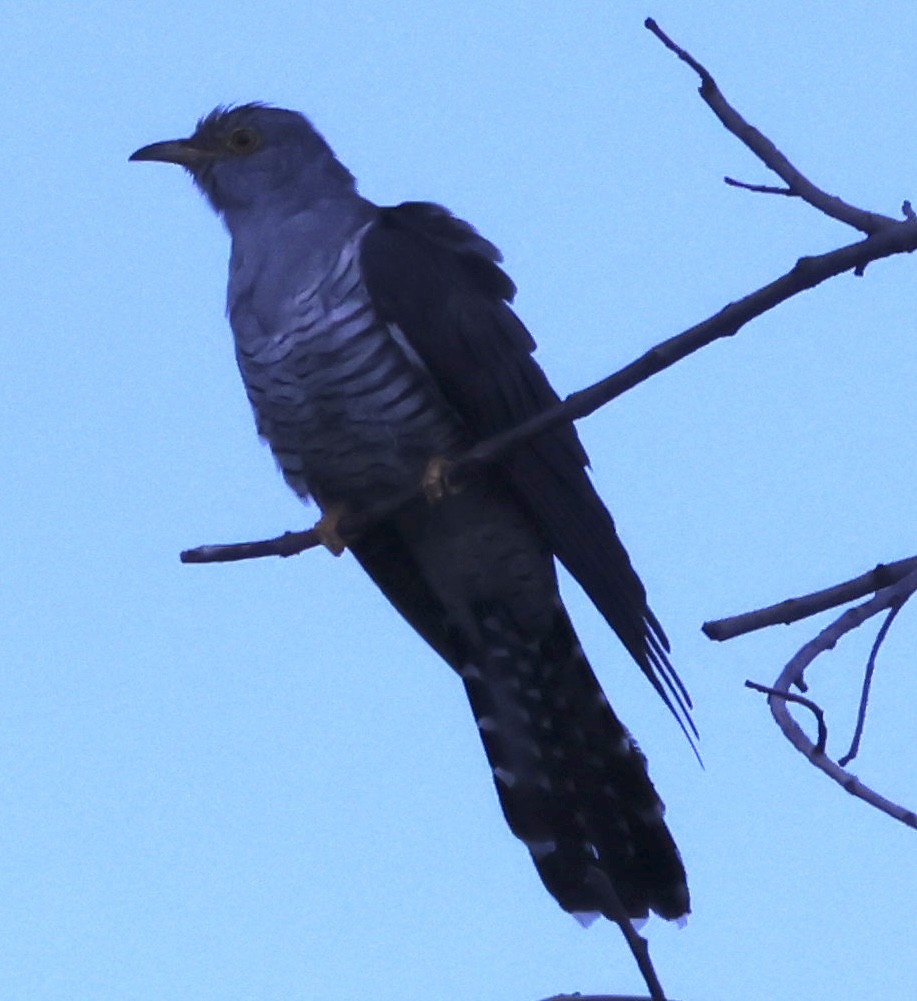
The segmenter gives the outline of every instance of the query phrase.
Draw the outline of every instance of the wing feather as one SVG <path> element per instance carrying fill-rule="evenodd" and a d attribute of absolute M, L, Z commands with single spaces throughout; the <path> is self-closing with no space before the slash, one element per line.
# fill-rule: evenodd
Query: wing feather
<path fill-rule="evenodd" d="M 559 401 L 533 356 L 535 341 L 510 307 L 516 287 L 499 266 L 502 258 L 496 247 L 440 205 L 414 202 L 380 210 L 376 222 L 366 231 L 361 248 L 361 270 L 375 309 L 382 319 L 397 326 L 430 372 L 448 402 L 466 423 L 472 435 L 479 440 L 514 426 Z M 658 621 L 648 607 L 645 590 L 617 534 L 613 521 L 587 475 L 588 458 L 571 423 L 523 443 L 501 462 L 507 481 L 557 556 L 583 588 L 689 736 L 698 734 L 690 717 L 691 699 L 668 658 L 669 643 Z"/>

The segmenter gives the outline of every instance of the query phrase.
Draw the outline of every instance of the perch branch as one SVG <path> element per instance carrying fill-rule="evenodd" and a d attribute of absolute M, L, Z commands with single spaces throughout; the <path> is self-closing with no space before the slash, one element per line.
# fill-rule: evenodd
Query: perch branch
<path fill-rule="evenodd" d="M 619 396 L 717 339 L 734 335 L 750 321 L 790 298 L 846 271 L 862 272 L 867 263 L 892 255 L 917 250 L 917 221 L 897 223 L 860 241 L 817 256 L 800 258 L 788 272 L 754 292 L 726 306 L 713 316 L 654 347 L 633 362 L 606 378 L 569 396 L 565 400 L 511 429 L 497 434 L 480 443 L 455 460 L 449 471 L 449 481 L 458 484 L 484 466 L 493 463 L 530 438 L 567 422 L 582 419 Z M 314 533 L 291 533 L 255 544 L 210 545 L 183 552 L 180 559 L 187 563 L 221 562 L 270 555 L 292 555 L 320 544 Z M 388 515 L 416 492 L 360 514 L 363 527 Z M 342 523 L 339 527 L 343 538 L 347 541 L 350 525 Z M 300 539 L 301 548 L 293 550 L 290 534 Z M 275 542 L 282 551 L 271 548 Z"/>
<path fill-rule="evenodd" d="M 867 234 L 865 239 L 818 256 L 800 258 L 788 272 L 744 298 L 728 304 L 714 316 L 661 343 L 624 368 L 515 427 L 483 441 L 458 458 L 450 467 L 450 480 L 456 485 L 537 434 L 589 415 L 618 396 L 717 339 L 734 335 L 748 322 L 786 300 L 848 270 L 861 275 L 868 263 L 895 254 L 917 250 L 917 220 L 912 212 L 905 211 L 905 221 L 858 209 L 824 192 L 805 178 L 761 132 L 749 125 L 725 99 L 708 71 L 662 32 L 654 20 L 648 19 L 645 26 L 701 77 L 701 94 L 721 122 L 786 182 L 790 190 L 821 211 Z M 261 542 L 203 546 L 182 552 L 181 559 L 187 563 L 223 562 L 272 555 L 290 556 L 320 544 L 314 531 L 290 532 Z M 397 497 L 338 525 L 343 540 L 352 540 L 369 525 L 389 515 L 417 492 Z"/>

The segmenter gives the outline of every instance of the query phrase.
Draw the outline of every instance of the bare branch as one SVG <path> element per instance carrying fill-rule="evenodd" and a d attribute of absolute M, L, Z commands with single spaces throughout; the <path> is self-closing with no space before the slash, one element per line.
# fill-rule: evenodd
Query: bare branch
<path fill-rule="evenodd" d="M 886 564 L 879 564 L 872 570 L 852 579 L 825 589 L 798 597 L 788 599 L 767 607 L 726 618 L 705 622 L 701 628 L 709 639 L 723 641 L 760 629 L 777 624 L 788 624 L 819 613 L 833 607 L 843 605 L 895 583 L 917 569 L 917 556 Z"/>
<path fill-rule="evenodd" d="M 800 258 L 790 271 L 754 292 L 726 306 L 712 317 L 657 345 L 635 361 L 598 383 L 570 395 L 563 402 L 510 430 L 494 436 L 473 448 L 456 462 L 452 474 L 457 477 L 473 464 L 491 462 L 530 437 L 566 422 L 588 416 L 613 399 L 717 339 L 734 335 L 747 323 L 790 298 L 846 271 L 861 272 L 868 263 L 895 254 L 917 250 L 917 224 L 896 221 L 889 229 L 858 242 L 818 256 Z"/>
<path fill-rule="evenodd" d="M 816 637 L 802 647 L 786 666 L 774 684 L 777 694 L 769 696 L 768 703 L 774 718 L 786 738 L 817 767 L 848 792 L 908 826 L 917 829 L 917 814 L 877 793 L 816 748 L 791 716 L 787 706 L 790 685 L 804 686 L 803 676 L 806 669 L 818 655 L 833 648 L 844 635 L 881 611 L 903 604 L 917 589 L 917 569 L 894 584 L 881 590 L 868 601 L 844 613 Z"/>
<path fill-rule="evenodd" d="M 874 234 L 898 222 L 891 217 L 857 208 L 822 190 L 805 177 L 770 140 L 750 124 L 728 103 L 709 71 L 663 32 L 651 17 L 644 24 L 665 46 L 697 73 L 701 80 L 700 95 L 727 130 L 733 134 L 756 156 L 785 182 L 792 192 L 823 213 L 867 234 Z"/>

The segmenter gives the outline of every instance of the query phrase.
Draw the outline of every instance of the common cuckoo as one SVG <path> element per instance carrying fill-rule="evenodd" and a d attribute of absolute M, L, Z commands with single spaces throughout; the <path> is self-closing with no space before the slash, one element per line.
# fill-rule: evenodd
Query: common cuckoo
<path fill-rule="evenodd" d="M 353 177 L 306 118 L 295 112 L 259 104 L 217 109 L 202 119 L 191 138 L 154 143 L 136 151 L 130 159 L 174 163 L 186 168 L 232 236 L 227 305 L 238 364 L 260 436 L 267 442 L 287 483 L 302 498 L 319 504 L 325 541 L 334 549 L 336 518 L 371 510 L 386 498 L 415 495 L 389 516 L 374 521 L 348 548 L 399 613 L 456 672 L 468 697 L 508 826 L 526 846 L 543 883 L 561 907 L 585 923 L 598 914 L 614 917 L 606 891 L 609 882 L 630 916 L 680 918 L 690 910 L 685 872 L 641 752 L 608 703 L 576 637 L 558 591 L 554 557 L 567 567 L 663 699 L 691 733 L 690 699 L 668 660 L 668 644 L 609 515 L 588 477 L 586 455 L 571 423 L 532 438 L 455 490 L 449 487 L 443 464 L 472 445 L 555 404 L 558 398 L 532 355 L 535 342 L 509 305 L 516 292 L 496 247 L 442 206 L 417 201 L 383 208 L 358 195 Z"/>

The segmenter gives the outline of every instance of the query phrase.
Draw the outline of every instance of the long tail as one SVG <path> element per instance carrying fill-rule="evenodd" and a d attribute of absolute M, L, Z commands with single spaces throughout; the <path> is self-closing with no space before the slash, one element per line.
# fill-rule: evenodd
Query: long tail
<path fill-rule="evenodd" d="M 648 776 L 645 758 L 610 706 L 582 651 L 565 611 L 559 606 L 551 634 L 536 641 L 524 641 L 498 613 L 483 614 L 480 624 L 482 641 L 460 671 L 494 777 L 502 809 L 512 832 L 527 845 L 544 885 L 563 908 L 585 923 L 598 913 L 613 918 L 596 885 L 596 874 L 608 878 L 631 918 L 646 917 L 651 910 L 671 920 L 689 912 L 689 897 L 684 869 L 675 844 L 663 820 L 664 808 Z"/>

